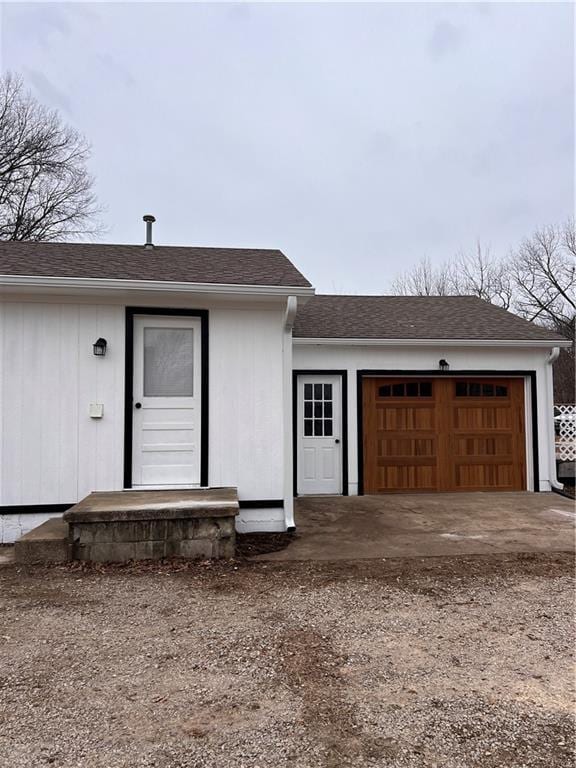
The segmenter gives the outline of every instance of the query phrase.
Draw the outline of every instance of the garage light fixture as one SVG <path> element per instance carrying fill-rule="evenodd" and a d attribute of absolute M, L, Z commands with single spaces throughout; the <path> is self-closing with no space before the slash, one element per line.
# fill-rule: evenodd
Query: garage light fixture
<path fill-rule="evenodd" d="M 105 356 L 107 347 L 107 343 L 106 339 L 102 338 L 98 338 L 96 342 L 93 345 L 93 354 L 96 356 Z"/>
<path fill-rule="evenodd" d="M 449 365 L 448 361 L 444 359 L 440 359 L 439 362 L 439 367 L 442 372 L 447 372 L 449 369 Z"/>

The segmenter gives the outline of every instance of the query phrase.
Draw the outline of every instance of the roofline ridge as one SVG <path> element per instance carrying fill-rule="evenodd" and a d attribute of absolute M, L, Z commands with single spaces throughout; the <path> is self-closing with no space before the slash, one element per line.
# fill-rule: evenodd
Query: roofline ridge
<path fill-rule="evenodd" d="M 87 247 L 115 247 L 141 249 L 145 248 L 145 244 L 133 243 L 88 242 L 82 241 L 56 241 L 14 240 L 7 240 L 5 241 L 0 241 L 0 247 L 5 246 L 23 245 L 28 246 L 67 246 L 72 247 L 76 246 Z M 179 248 L 184 249 L 207 250 L 250 251 L 279 253 L 288 258 L 280 248 L 241 247 L 233 246 L 215 246 L 193 245 L 155 245 L 155 250 L 160 248 L 165 249 Z"/>

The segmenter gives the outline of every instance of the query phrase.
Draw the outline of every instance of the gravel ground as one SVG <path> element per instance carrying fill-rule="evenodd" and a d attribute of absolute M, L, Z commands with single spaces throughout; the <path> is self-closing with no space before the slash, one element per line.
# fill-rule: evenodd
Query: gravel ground
<path fill-rule="evenodd" d="M 518 768 L 525 767 L 566 768 L 573 765 L 573 559 L 567 554 L 313 563 L 145 564 L 134 566 L 28 568 L 0 567 L 0 765 L 12 768 L 43 766 L 106 768 L 228 768 L 378 766 L 401 768 Z"/>

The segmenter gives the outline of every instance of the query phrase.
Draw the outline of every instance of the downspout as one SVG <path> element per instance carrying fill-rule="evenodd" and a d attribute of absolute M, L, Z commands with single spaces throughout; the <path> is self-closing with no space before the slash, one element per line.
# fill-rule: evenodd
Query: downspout
<path fill-rule="evenodd" d="M 284 439 L 284 476 L 283 480 L 284 488 L 284 510 L 286 531 L 293 533 L 296 529 L 294 515 L 293 480 L 293 471 L 292 400 L 292 332 L 297 310 L 297 297 L 289 296 L 287 300 L 283 329 L 283 359 Z"/>
<path fill-rule="evenodd" d="M 548 429 L 548 438 L 547 442 L 549 446 L 550 477 L 549 481 L 553 491 L 564 491 L 564 487 L 557 478 L 555 442 L 554 424 L 553 413 L 554 398 L 553 387 L 553 364 L 558 358 L 560 351 L 560 347 L 553 347 L 546 359 L 547 366 L 546 371 L 547 386 L 546 384 L 547 405 L 552 404 L 552 409 L 551 428 Z M 550 423 L 550 417 L 547 422 Z"/>

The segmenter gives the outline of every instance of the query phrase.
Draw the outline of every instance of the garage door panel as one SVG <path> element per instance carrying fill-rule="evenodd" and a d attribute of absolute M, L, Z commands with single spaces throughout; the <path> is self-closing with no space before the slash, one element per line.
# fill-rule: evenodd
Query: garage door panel
<path fill-rule="evenodd" d="M 521 490 L 525 488 L 525 448 L 523 379 L 468 380 L 444 378 L 425 382 L 382 378 L 364 380 L 364 485 L 366 493 L 495 490 Z"/>
<path fill-rule="evenodd" d="M 505 380 L 463 380 L 447 383 L 451 391 L 448 400 L 453 428 L 447 459 L 453 488 L 462 491 L 487 490 L 511 491 L 525 489 L 525 453 L 523 381 L 519 379 Z"/>
<path fill-rule="evenodd" d="M 368 492 L 405 492 L 409 490 L 428 492 L 436 490 L 438 481 L 437 464 L 437 414 L 432 381 L 422 381 L 390 379 L 384 381 L 367 379 L 364 383 L 365 433 L 365 487 Z"/>
<path fill-rule="evenodd" d="M 423 407 L 418 407 L 386 406 L 376 405 L 376 422 L 378 430 L 397 431 L 426 431 L 435 429 L 435 410 L 429 406 Z"/>
<path fill-rule="evenodd" d="M 455 430 L 485 429 L 486 430 L 510 430 L 512 427 L 512 419 L 513 415 L 510 406 L 500 407 L 496 407 L 486 406 L 484 407 L 480 406 L 474 407 L 467 406 L 463 407 L 453 407 L 453 416 L 452 423 Z"/>
<path fill-rule="evenodd" d="M 435 456 L 436 451 L 435 446 L 435 439 L 426 435 L 407 438 L 401 433 L 377 441 L 378 453 L 378 457 L 406 457 Z"/>
<path fill-rule="evenodd" d="M 466 457 L 471 460 L 475 457 L 500 456 L 507 457 L 511 457 L 513 453 L 513 440 L 511 436 L 507 434 L 493 436 L 477 435 L 471 435 L 469 434 L 464 437 L 459 437 L 453 438 L 452 444 L 454 457 Z"/>
<path fill-rule="evenodd" d="M 486 464 L 473 465 L 469 464 L 456 467 L 456 489 L 465 491 L 498 490 L 498 491 L 513 490 L 514 469 L 512 464 L 495 464 L 490 465 Z"/>
<path fill-rule="evenodd" d="M 437 483 L 437 475 L 435 466 L 422 466 L 407 465 L 403 466 L 392 466 L 378 467 L 376 474 L 376 484 L 372 493 L 401 492 L 413 491 L 422 492 L 435 492 Z"/>

